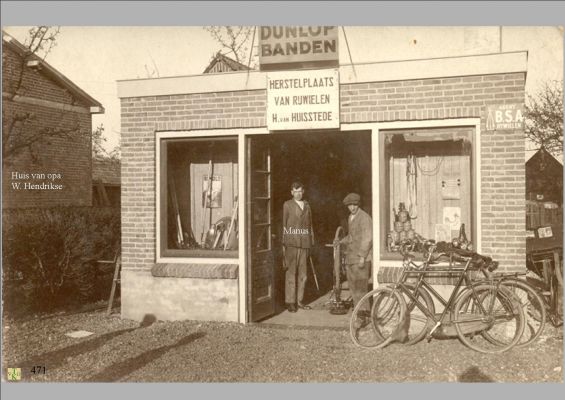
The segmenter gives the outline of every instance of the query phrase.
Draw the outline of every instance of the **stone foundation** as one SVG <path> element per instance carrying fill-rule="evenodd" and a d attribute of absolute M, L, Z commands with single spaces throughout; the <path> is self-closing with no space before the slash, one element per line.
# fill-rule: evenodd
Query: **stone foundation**
<path fill-rule="evenodd" d="M 121 314 L 122 318 L 142 321 L 145 316 L 152 315 L 158 320 L 192 320 L 215 321 L 238 321 L 238 279 L 213 279 L 166 277 L 153 277 L 150 270 L 122 270 L 121 277 Z"/>

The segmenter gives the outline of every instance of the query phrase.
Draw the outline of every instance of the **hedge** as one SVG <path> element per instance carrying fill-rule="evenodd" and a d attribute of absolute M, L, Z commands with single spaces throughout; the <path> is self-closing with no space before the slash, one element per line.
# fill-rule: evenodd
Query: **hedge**
<path fill-rule="evenodd" d="M 50 312 L 59 309 L 68 309 L 105 298 L 109 292 L 112 277 L 100 280 L 101 269 L 95 261 L 103 259 L 113 259 L 120 242 L 120 214 L 119 209 L 83 207 L 58 207 L 46 209 L 15 209 L 3 210 L 2 240 L 3 249 L 2 260 L 4 312 L 6 316 L 15 318 L 32 313 Z"/>

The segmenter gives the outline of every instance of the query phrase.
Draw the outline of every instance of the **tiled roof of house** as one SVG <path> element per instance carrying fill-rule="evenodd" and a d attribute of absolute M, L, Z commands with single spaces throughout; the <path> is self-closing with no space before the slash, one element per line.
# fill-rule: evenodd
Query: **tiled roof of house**
<path fill-rule="evenodd" d="M 229 72 L 246 70 L 250 70 L 251 68 L 218 52 L 203 73 Z"/>
<path fill-rule="evenodd" d="M 97 158 L 93 157 L 92 162 L 92 179 L 94 184 L 99 183 L 107 184 L 112 185 L 121 185 L 121 171 L 120 162 L 121 161 L 107 158 Z"/>

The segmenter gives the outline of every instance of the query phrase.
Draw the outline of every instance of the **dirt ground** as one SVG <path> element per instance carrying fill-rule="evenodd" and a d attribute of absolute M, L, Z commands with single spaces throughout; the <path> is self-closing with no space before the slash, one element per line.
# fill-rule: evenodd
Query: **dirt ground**
<path fill-rule="evenodd" d="M 348 331 L 341 330 L 262 326 L 231 323 L 186 321 L 174 322 L 146 321 L 142 323 L 121 319 L 116 315 L 105 317 L 103 310 L 20 322 L 3 321 L 3 380 L 7 367 L 21 367 L 23 382 L 558 382 L 563 383 L 563 328 L 555 328 L 549 324 L 539 341 L 526 348 L 514 349 L 502 354 L 492 355 L 481 354 L 467 348 L 456 339 L 424 341 L 414 346 L 395 344 L 381 350 L 358 349 L 350 340 Z M 93 335 L 79 339 L 67 337 L 65 333 L 77 330 L 93 331 Z M 32 366 L 45 366 L 45 373 L 32 374 Z"/>

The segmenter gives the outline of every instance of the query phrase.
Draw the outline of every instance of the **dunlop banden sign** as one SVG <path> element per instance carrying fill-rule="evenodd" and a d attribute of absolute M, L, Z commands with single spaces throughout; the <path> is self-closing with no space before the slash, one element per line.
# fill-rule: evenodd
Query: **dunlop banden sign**
<path fill-rule="evenodd" d="M 259 30 L 259 61 L 261 70 L 275 70 L 296 69 L 312 67 L 323 67 L 338 66 L 338 27 L 334 26 L 262 26 Z"/>

